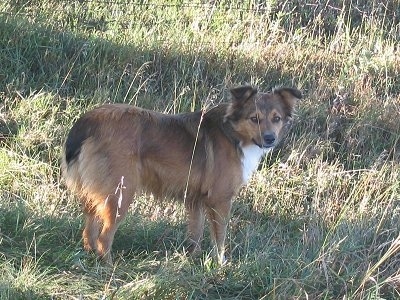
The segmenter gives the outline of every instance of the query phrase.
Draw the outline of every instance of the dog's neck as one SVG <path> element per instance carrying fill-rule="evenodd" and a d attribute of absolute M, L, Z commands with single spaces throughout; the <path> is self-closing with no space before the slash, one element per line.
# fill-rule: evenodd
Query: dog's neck
<path fill-rule="evenodd" d="M 241 151 L 240 140 L 237 134 L 230 121 L 225 119 L 224 115 L 225 116 L 228 105 L 227 103 L 221 103 L 207 111 L 204 118 L 203 126 L 211 130 L 218 128 L 236 149 L 240 153 Z"/>
<path fill-rule="evenodd" d="M 266 154 L 272 150 L 272 148 L 264 149 L 266 148 L 261 148 L 255 144 L 251 144 L 253 145 L 241 146 L 241 148 L 243 155 L 241 159 L 242 165 L 242 174 L 243 184 L 247 183 L 258 166 L 262 157 Z"/>

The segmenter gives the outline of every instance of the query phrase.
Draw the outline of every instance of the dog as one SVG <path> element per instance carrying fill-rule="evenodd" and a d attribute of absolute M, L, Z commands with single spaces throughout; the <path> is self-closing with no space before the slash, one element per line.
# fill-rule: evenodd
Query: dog
<path fill-rule="evenodd" d="M 298 89 L 279 87 L 270 92 L 259 92 L 254 86 L 239 86 L 230 89 L 230 102 L 220 104 L 208 110 L 171 115 L 143 109 L 125 104 L 105 104 L 86 113 L 74 124 L 66 138 L 62 160 L 62 169 L 67 185 L 79 198 L 82 204 L 85 220 L 83 232 L 83 242 L 85 251 L 95 251 L 105 262 L 112 263 L 111 248 L 117 228 L 126 215 L 136 193 L 148 192 L 160 199 L 170 198 L 183 200 L 188 219 L 188 249 L 190 253 L 198 253 L 201 249 L 201 244 L 205 219 L 208 218 L 211 236 L 219 264 L 224 262 L 224 244 L 233 198 L 241 186 L 247 183 L 263 156 L 274 148 L 281 139 L 285 128 L 291 118 L 295 105 L 302 95 Z"/>

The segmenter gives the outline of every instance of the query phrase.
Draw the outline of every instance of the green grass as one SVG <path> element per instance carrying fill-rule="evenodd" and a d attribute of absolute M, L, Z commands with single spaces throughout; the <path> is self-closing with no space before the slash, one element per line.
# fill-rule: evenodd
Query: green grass
<path fill-rule="evenodd" d="M 173 1 L 130 1 L 26 0 L 0 2 L 0 299 L 7 299 L 389 299 L 400 298 L 400 92 L 400 18 L 399 1 L 330 1 L 326 4 L 300 1 L 230 1 L 195 2 Z M 265 91 L 277 85 L 296 86 L 304 92 L 305 98 L 299 105 L 291 128 L 281 146 L 266 159 L 248 186 L 242 189 L 235 202 L 227 240 L 229 264 L 217 268 L 206 250 L 201 258 L 193 260 L 184 254 L 185 220 L 182 205 L 174 203 L 158 204 L 150 198 L 141 196 L 136 199 L 131 212 L 117 233 L 114 246 L 115 266 L 107 269 L 81 250 L 81 210 L 75 198 L 67 192 L 60 174 L 59 160 L 65 135 L 79 115 L 98 104 L 108 102 L 125 102 L 165 112 L 189 111 L 224 101 L 228 86 L 250 82 Z M 210 250 L 210 242 L 206 234 L 205 249 Z"/>

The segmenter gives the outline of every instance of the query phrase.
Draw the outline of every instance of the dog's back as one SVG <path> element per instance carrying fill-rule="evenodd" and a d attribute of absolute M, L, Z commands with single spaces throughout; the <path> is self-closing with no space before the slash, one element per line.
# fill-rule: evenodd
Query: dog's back
<path fill-rule="evenodd" d="M 219 121 L 208 117 L 203 120 L 203 126 L 198 128 L 202 112 L 176 115 L 166 115 L 126 105 L 115 105 L 104 105 L 89 112 L 80 118 L 73 126 L 65 142 L 65 154 L 63 158 L 63 170 L 69 186 L 82 195 L 92 199 L 94 194 L 108 195 L 112 191 L 121 183 L 121 177 L 132 186 L 135 191 L 148 191 L 160 197 L 170 196 L 177 197 L 182 197 L 188 185 L 188 193 L 206 193 L 210 187 L 208 186 L 217 172 L 215 168 L 215 145 L 226 143 L 226 138 L 213 129 Z M 94 199 L 89 200 L 92 206 Z M 104 202 L 104 197 L 98 200 Z"/>

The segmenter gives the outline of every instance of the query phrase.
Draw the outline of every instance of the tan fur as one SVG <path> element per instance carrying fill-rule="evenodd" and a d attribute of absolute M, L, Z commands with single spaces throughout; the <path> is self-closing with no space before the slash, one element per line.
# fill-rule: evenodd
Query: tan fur
<path fill-rule="evenodd" d="M 166 115 L 123 104 L 107 104 L 90 111 L 80 118 L 71 130 L 66 142 L 62 165 L 63 173 L 69 188 L 75 192 L 82 202 L 85 216 L 85 227 L 83 233 L 84 249 L 95 251 L 107 261 L 111 262 L 111 246 L 119 223 L 123 220 L 136 193 L 150 192 L 160 199 L 169 198 L 184 199 L 188 217 L 188 232 L 191 252 L 199 251 L 204 229 L 205 215 L 209 219 L 212 238 L 215 244 L 219 262 L 223 261 L 225 235 L 233 198 L 244 181 L 244 169 L 248 167 L 251 173 L 259 159 L 278 142 L 296 101 L 302 96 L 298 90 L 281 88 L 269 93 L 259 93 L 253 87 L 245 86 L 231 89 L 231 103 L 221 104 L 211 109 L 202 116 L 202 112 L 198 112 L 174 115 Z M 267 145 L 271 140 L 270 135 L 277 137 L 271 145 Z M 254 158 L 245 157 L 247 153 L 256 153 Z M 187 198 L 183 198 L 187 187 Z"/>

